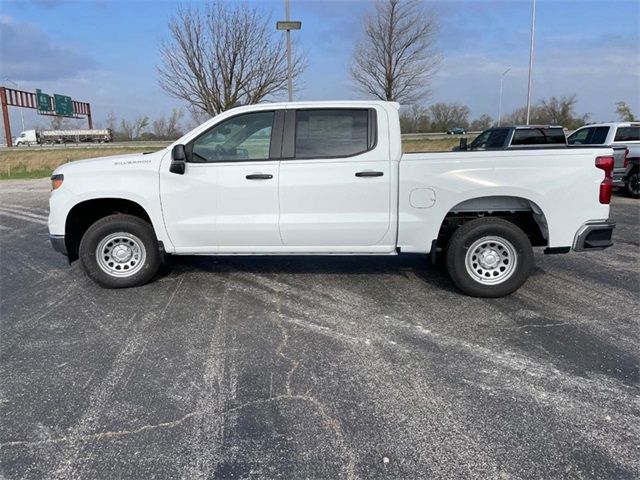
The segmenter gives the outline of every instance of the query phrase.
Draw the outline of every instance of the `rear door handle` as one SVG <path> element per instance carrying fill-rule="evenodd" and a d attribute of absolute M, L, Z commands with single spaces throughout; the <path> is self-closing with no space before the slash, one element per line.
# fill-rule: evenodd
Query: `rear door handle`
<path fill-rule="evenodd" d="M 383 176 L 383 172 L 375 171 L 362 171 L 355 173 L 356 178 L 357 177 L 378 177 Z"/>
<path fill-rule="evenodd" d="M 245 178 L 251 180 L 261 180 L 272 179 L 274 175 L 270 174 L 250 174 L 245 176 Z"/>

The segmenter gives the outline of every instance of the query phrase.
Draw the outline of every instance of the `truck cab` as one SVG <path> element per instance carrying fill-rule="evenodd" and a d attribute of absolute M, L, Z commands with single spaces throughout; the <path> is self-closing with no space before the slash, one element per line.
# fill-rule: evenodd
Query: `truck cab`
<path fill-rule="evenodd" d="M 14 145 L 16 146 L 27 145 L 25 146 L 33 145 L 37 145 L 38 141 L 37 133 L 35 129 L 31 129 L 33 130 L 22 131 L 15 141 Z"/>
<path fill-rule="evenodd" d="M 615 149 L 626 148 L 626 152 L 615 156 L 615 164 L 613 174 L 613 182 L 615 186 L 622 187 L 629 196 L 640 199 L 640 122 L 608 122 L 610 123 L 592 124 L 584 126 L 574 131 L 568 138 L 569 145 L 577 145 L 594 146 L 599 145 L 611 147 Z"/>

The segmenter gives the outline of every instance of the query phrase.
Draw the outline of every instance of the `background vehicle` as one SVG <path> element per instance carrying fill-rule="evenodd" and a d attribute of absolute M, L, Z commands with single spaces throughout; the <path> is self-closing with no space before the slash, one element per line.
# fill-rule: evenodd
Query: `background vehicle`
<path fill-rule="evenodd" d="M 402 154 L 398 104 L 385 102 L 303 102 L 246 106 L 223 112 L 159 152 L 84 160 L 64 165 L 55 170 L 50 205 L 49 229 L 52 245 L 73 260 L 79 258 L 88 275 L 102 285 L 113 288 L 139 285 L 153 279 L 163 255 L 288 254 L 393 255 L 404 252 L 442 255 L 453 282 L 466 294 L 484 297 L 505 296 L 525 283 L 533 263 L 533 247 L 544 247 L 547 254 L 600 249 L 610 247 L 613 224 L 608 221 L 613 161 L 611 148 L 568 148 L 539 150 L 420 153 Z"/>
<path fill-rule="evenodd" d="M 461 127 L 454 127 L 447 130 L 447 134 L 464 134 L 466 133 L 466 129 Z"/>
<path fill-rule="evenodd" d="M 505 126 L 491 128 L 484 131 L 474 139 L 471 143 L 467 145 L 466 139 L 461 139 L 459 150 L 505 150 L 515 148 L 527 148 L 531 147 L 540 148 L 559 148 L 567 145 L 563 127 L 559 126 Z"/>
<path fill-rule="evenodd" d="M 65 130 L 37 130 L 33 129 L 22 132 L 15 142 L 14 146 L 27 145 L 65 143 L 104 142 L 110 142 L 114 139 L 110 129 Z"/>
<path fill-rule="evenodd" d="M 586 145 L 625 146 L 628 150 L 626 158 L 617 157 L 613 175 L 614 185 L 624 187 L 627 194 L 636 198 L 640 198 L 640 185 L 639 181 L 640 171 L 640 122 L 612 122 L 608 123 L 587 125 L 576 130 L 568 137 L 568 144 L 573 145 Z"/>

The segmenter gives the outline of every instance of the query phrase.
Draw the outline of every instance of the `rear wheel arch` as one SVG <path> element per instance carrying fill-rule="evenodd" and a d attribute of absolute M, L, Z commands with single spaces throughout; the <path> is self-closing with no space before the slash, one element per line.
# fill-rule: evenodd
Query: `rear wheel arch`
<path fill-rule="evenodd" d="M 528 236 L 532 246 L 548 246 L 549 233 L 547 217 L 537 203 L 527 198 L 518 196 L 482 196 L 469 199 L 459 203 L 450 209 L 442 220 L 439 230 L 436 244 L 438 248 L 445 249 L 449 240 L 455 231 L 467 222 L 483 217 L 498 218 L 511 222 L 518 227 Z"/>

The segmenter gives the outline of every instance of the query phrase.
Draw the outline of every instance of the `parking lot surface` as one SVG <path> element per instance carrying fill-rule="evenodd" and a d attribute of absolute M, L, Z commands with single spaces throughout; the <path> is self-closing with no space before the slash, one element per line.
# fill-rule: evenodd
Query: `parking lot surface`
<path fill-rule="evenodd" d="M 536 270 L 524 287 L 508 298 L 487 300 L 464 297 L 454 289 L 448 277 L 419 256 L 381 257 L 182 257 L 154 283 L 130 290 L 105 290 L 88 280 L 76 262 L 71 266 L 49 246 L 46 226 L 48 181 L 0 182 L 1 363 L 0 368 L 0 478 L 140 479 L 163 478 L 515 478 L 640 478 L 640 252 L 639 201 L 614 196 L 615 246 L 603 252 L 535 257 Z"/>

